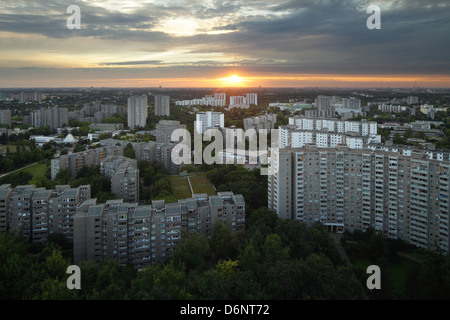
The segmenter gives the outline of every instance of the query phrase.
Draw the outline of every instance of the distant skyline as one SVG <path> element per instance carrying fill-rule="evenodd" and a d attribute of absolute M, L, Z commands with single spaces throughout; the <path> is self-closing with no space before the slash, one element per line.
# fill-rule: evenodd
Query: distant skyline
<path fill-rule="evenodd" d="M 0 88 L 35 87 L 216 87 L 365 87 L 450 87 L 450 2 L 434 0 L 404 0 L 390 1 L 342 0 L 328 1 L 274 0 L 232 1 L 143 0 L 133 1 L 103 0 L 97 1 L 71 0 L 66 3 L 54 0 L 18 0 L 0 2 Z M 370 14 L 365 11 L 369 5 L 378 5 L 381 9 L 381 30 L 369 30 L 365 24 Z M 81 30 L 69 30 L 66 25 L 69 15 L 65 12 L 71 4 L 81 8 Z"/>

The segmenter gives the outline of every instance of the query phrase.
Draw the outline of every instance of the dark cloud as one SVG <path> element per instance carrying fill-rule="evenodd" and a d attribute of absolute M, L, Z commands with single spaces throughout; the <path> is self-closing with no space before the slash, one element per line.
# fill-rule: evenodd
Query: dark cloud
<path fill-rule="evenodd" d="M 45 1 L 19 1 L 0 5 L 0 31 L 45 35 L 50 38 L 86 38 L 102 40 L 115 40 L 123 42 L 124 47 L 130 42 L 142 43 L 142 51 L 167 51 L 179 48 L 189 48 L 178 62 L 159 60 L 136 60 L 104 62 L 102 66 L 165 66 L 155 72 L 170 72 L 170 67 L 182 68 L 217 69 L 231 67 L 239 67 L 250 72 L 284 73 L 289 74 L 302 73 L 395 74 L 450 74 L 450 5 L 449 1 L 426 0 L 380 1 L 382 30 L 367 30 L 366 21 L 369 16 L 365 9 L 371 2 L 366 0 L 331 0 L 253 1 L 169 1 L 165 4 L 146 4 L 131 12 L 120 12 L 79 0 L 69 1 L 82 9 L 82 29 L 75 32 L 66 28 L 66 5 L 55 0 Z M 226 18 L 229 24 L 213 26 L 214 31 L 230 30 L 235 32 L 220 34 L 199 34 L 191 36 L 177 37 L 162 31 L 151 31 L 154 27 L 159 26 L 162 19 L 191 16 L 197 19 Z M 214 60 L 195 61 L 190 55 L 217 53 L 230 58 L 229 62 L 218 62 Z"/>

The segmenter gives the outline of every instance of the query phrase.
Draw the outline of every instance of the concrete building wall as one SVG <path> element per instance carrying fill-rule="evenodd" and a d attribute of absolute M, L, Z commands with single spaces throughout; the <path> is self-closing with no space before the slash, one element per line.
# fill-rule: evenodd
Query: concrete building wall
<path fill-rule="evenodd" d="M 279 217 L 297 219 L 310 225 L 320 221 L 331 229 L 337 231 L 373 228 L 390 239 L 401 239 L 420 247 L 431 249 L 437 242 L 443 250 L 449 251 L 449 223 L 450 211 L 448 203 L 449 195 L 449 162 L 435 159 L 423 152 L 415 152 L 409 153 L 397 150 L 380 150 L 352 149 L 344 147 L 319 149 L 313 146 L 302 148 L 288 148 L 271 151 L 270 161 L 274 174 L 268 177 L 268 188 L 269 208 L 276 211 Z"/>

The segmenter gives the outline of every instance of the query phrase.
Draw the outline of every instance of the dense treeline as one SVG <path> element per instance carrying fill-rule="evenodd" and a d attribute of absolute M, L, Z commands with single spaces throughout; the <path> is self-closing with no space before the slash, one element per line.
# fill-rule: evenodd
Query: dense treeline
<path fill-rule="evenodd" d="M 245 167 L 237 165 L 217 165 L 213 166 L 208 166 L 207 177 L 215 186 L 217 191 L 231 191 L 236 194 L 242 194 L 246 202 L 246 207 L 252 209 L 258 208 L 263 204 L 267 203 L 267 176 L 261 174 L 260 169 L 247 170 Z"/>
<path fill-rule="evenodd" d="M 391 240 L 384 238 L 373 230 L 369 229 L 365 233 L 358 230 L 352 233 L 345 232 L 343 242 L 356 274 L 363 284 L 368 277 L 365 268 L 371 264 L 380 266 L 381 273 L 381 290 L 367 290 L 370 299 L 414 299 L 427 300 L 450 299 L 450 256 L 440 251 L 431 251 L 414 247 L 400 240 Z"/>
<path fill-rule="evenodd" d="M 36 247 L 10 234 L 0 234 L 0 298 L 7 299 L 226 299 L 360 299 L 360 290 L 358 282 L 353 278 L 348 268 L 343 266 L 333 244 L 326 231 L 320 224 L 310 229 L 296 221 L 281 220 L 266 208 L 261 208 L 252 212 L 248 218 L 248 229 L 239 233 L 231 234 L 223 224 L 216 224 L 210 240 L 199 234 L 190 234 L 178 246 L 166 263 L 150 266 L 137 273 L 131 266 L 121 267 L 115 262 L 107 260 L 98 265 L 89 262 L 81 263 L 81 290 L 70 290 L 66 288 L 66 269 L 71 263 L 70 251 L 64 250 L 67 245 L 63 239 L 52 238 L 44 248 Z"/>
<path fill-rule="evenodd" d="M 0 155 L 0 173 L 5 173 L 13 171 L 21 168 L 31 163 L 38 162 L 42 160 L 51 158 L 55 151 L 51 146 L 41 148 L 37 148 L 33 147 L 30 150 L 27 146 L 17 145 L 13 147 L 16 148 L 16 152 L 10 152 L 9 147 L 4 155 Z"/>
<path fill-rule="evenodd" d="M 47 189 L 53 189 L 58 185 L 69 185 L 72 187 L 77 187 L 81 185 L 91 185 L 91 198 L 97 198 L 97 203 L 103 203 L 108 200 L 117 198 L 111 191 L 111 180 L 100 173 L 100 167 L 96 166 L 84 166 L 80 169 L 75 177 L 73 177 L 68 170 L 60 170 L 53 181 L 51 178 L 50 166 L 47 166 L 47 170 L 44 176 L 34 176 L 28 172 L 19 172 L 11 174 L 4 178 L 8 183 L 12 183 L 13 187 L 19 184 L 29 184 L 34 185 L 39 188 L 43 187 Z"/>

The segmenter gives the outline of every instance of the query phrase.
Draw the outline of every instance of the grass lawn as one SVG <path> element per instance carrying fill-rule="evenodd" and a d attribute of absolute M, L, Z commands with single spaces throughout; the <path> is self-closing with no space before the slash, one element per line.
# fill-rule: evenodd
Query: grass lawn
<path fill-rule="evenodd" d="M 12 153 L 16 152 L 17 147 L 15 146 L 17 145 L 0 145 L 0 153 L 6 152 L 9 147 L 9 151 Z"/>
<path fill-rule="evenodd" d="M 215 189 L 211 182 L 207 178 L 206 173 L 202 172 L 197 172 L 199 173 L 190 174 L 189 177 L 194 193 L 205 193 L 209 195 L 215 195 L 217 194 Z M 172 185 L 174 196 L 179 199 L 184 199 L 192 197 L 191 191 L 187 177 L 175 176 L 170 176 L 170 180 Z"/>
<path fill-rule="evenodd" d="M 388 269 L 381 270 L 381 275 L 383 278 L 383 272 L 388 272 L 390 281 L 391 281 L 392 291 L 395 297 L 401 298 L 403 296 L 405 288 L 404 287 L 406 277 L 409 271 L 418 263 L 407 258 L 399 257 L 398 262 L 394 263 L 390 263 Z M 373 264 L 367 259 L 358 259 L 352 264 L 353 270 L 361 272 L 365 274 L 368 266 Z"/>
<path fill-rule="evenodd" d="M 48 167 L 44 164 L 42 163 L 38 163 L 26 168 L 19 171 L 17 172 L 28 172 L 32 174 L 34 178 L 35 177 L 41 177 L 45 175 L 47 168 Z"/>
<path fill-rule="evenodd" d="M 207 175 L 205 172 L 199 172 L 194 175 L 189 177 L 194 193 L 198 194 L 199 193 L 205 193 L 209 195 L 215 195 L 217 194 L 215 189 L 212 183 L 208 180 Z"/>
<path fill-rule="evenodd" d="M 184 199 L 189 198 L 192 196 L 188 181 L 186 177 L 176 176 L 170 176 L 170 179 L 173 190 L 174 196 L 178 199 Z"/>
<path fill-rule="evenodd" d="M 404 257 L 400 257 L 399 262 L 391 266 L 390 270 L 393 289 L 393 293 L 401 297 L 404 293 L 404 285 L 408 272 L 418 263 Z"/>

